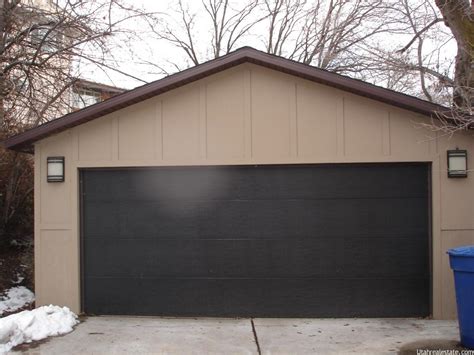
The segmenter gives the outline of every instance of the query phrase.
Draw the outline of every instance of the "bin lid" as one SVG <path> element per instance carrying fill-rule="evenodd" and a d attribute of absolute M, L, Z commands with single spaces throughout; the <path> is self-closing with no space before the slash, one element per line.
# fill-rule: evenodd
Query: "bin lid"
<path fill-rule="evenodd" d="M 471 246 L 464 246 L 453 248 L 448 250 L 447 253 L 452 256 L 457 256 L 474 257 L 474 245 L 469 245 Z"/>

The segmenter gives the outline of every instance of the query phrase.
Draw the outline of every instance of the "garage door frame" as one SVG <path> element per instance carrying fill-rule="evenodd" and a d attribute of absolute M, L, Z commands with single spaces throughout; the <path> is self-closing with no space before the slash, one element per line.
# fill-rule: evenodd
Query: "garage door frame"
<path fill-rule="evenodd" d="M 316 166 L 320 167 L 329 166 L 372 166 L 423 165 L 427 170 L 427 196 L 428 246 L 428 255 L 429 265 L 428 269 L 429 287 L 429 316 L 433 316 L 433 221 L 432 166 L 432 161 L 422 161 L 418 162 L 388 162 L 338 163 L 317 163 L 289 164 L 234 164 L 204 165 L 173 165 L 151 166 L 86 167 L 78 168 L 78 172 L 79 216 L 79 243 L 80 253 L 79 257 L 80 261 L 80 302 L 81 312 L 85 313 L 85 250 L 84 245 L 85 241 L 84 232 L 84 223 L 83 176 L 84 172 L 92 170 L 110 171 L 125 170 L 163 170 L 171 168 L 176 169 L 182 168 L 184 169 L 204 167 L 216 168 L 223 167 L 247 167 L 270 166 L 281 167 Z"/>

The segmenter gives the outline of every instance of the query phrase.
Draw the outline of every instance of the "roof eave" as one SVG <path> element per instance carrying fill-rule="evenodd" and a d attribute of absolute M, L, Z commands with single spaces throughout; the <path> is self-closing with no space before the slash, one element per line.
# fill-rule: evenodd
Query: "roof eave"
<path fill-rule="evenodd" d="M 246 62 L 259 65 L 305 79 L 316 82 L 405 109 L 429 116 L 436 112 L 447 112 L 448 108 L 413 97 L 358 80 L 340 75 L 297 62 L 258 51 L 252 48 L 245 47 L 227 55 L 177 73 L 115 96 L 107 100 L 66 115 L 12 137 L 3 142 L 5 148 L 29 153 L 33 152 L 33 143 L 46 137 L 116 111 L 120 109 L 209 76 Z"/>

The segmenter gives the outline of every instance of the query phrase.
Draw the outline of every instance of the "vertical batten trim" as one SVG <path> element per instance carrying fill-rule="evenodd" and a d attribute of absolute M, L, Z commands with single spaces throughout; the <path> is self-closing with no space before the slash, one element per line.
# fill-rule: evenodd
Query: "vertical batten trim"
<path fill-rule="evenodd" d="M 345 156 L 345 101 L 342 95 L 337 102 L 336 109 L 336 130 L 337 156 Z"/>
<path fill-rule="evenodd" d="M 291 157 L 298 157 L 298 146 L 297 123 L 297 86 L 296 82 L 292 82 L 289 88 L 289 130 L 290 140 L 289 138 L 290 146 L 289 153 Z"/>
<path fill-rule="evenodd" d="M 435 140 L 434 144 L 434 148 L 435 152 L 433 153 L 438 154 L 439 152 L 439 138 L 440 136 L 439 131 L 435 131 L 434 142 Z"/>
<path fill-rule="evenodd" d="M 79 161 L 79 135 L 78 130 L 72 130 L 73 139 L 72 154 L 71 154 L 76 166 L 77 161 Z"/>
<path fill-rule="evenodd" d="M 70 229 L 72 238 L 74 238 L 74 246 L 75 250 L 71 253 L 76 259 L 72 265 L 74 278 L 71 278 L 69 287 L 73 290 L 79 290 L 73 296 L 71 302 L 74 308 L 81 311 L 81 286 L 81 269 L 80 265 L 81 261 L 80 221 L 80 215 L 81 211 L 80 204 L 80 182 L 79 171 L 77 167 L 79 150 L 77 130 L 72 130 L 71 162 L 69 164 L 68 173 L 70 181 L 70 187 L 69 187 L 71 206 L 75 206 L 70 211 L 70 217 L 71 225 Z"/>
<path fill-rule="evenodd" d="M 300 125 L 299 121 L 298 98 L 299 93 L 298 89 L 298 85 L 299 84 L 295 83 L 295 88 L 296 104 L 295 115 L 296 113 L 295 121 L 296 125 L 295 130 L 296 128 L 296 156 L 298 157 L 300 154 L 300 145 L 299 138 L 300 140 L 299 133 L 299 125 Z"/>
<path fill-rule="evenodd" d="M 207 93 L 207 84 L 203 84 L 199 86 L 199 131 L 198 135 L 199 149 L 199 154 L 200 158 L 207 159 L 207 105 L 206 101 Z"/>
<path fill-rule="evenodd" d="M 154 102 L 151 111 L 152 111 L 151 116 L 152 120 L 150 125 L 152 126 L 150 128 L 152 132 L 152 136 L 151 149 L 152 149 L 151 156 L 152 159 L 155 160 L 157 159 L 157 143 L 156 139 L 157 135 L 157 106 L 156 102 Z"/>
<path fill-rule="evenodd" d="M 383 155 L 387 156 L 391 155 L 391 143 L 390 134 L 391 136 L 390 127 L 390 111 L 387 111 L 385 117 L 383 118 L 382 125 L 382 149 Z"/>
<path fill-rule="evenodd" d="M 120 159 L 119 146 L 119 137 L 120 133 L 119 124 L 119 119 L 116 115 L 112 118 L 111 127 L 111 150 L 112 160 L 117 161 Z"/>
<path fill-rule="evenodd" d="M 35 151 L 34 158 L 34 208 L 34 270 L 35 290 L 37 305 L 42 303 L 42 292 L 41 267 L 41 231 L 40 227 L 41 223 L 41 198 L 40 200 L 41 190 L 42 160 L 43 159 L 40 144 L 36 143 L 34 146 Z"/>
<path fill-rule="evenodd" d="M 163 100 L 160 100 L 160 122 L 161 140 L 161 160 L 164 160 L 164 116 L 163 111 L 164 113 L 163 106 Z"/>
<path fill-rule="evenodd" d="M 71 296 L 72 298 L 71 303 L 74 309 L 81 310 L 81 286 L 80 277 L 81 279 L 80 256 L 81 249 L 80 240 L 80 227 L 79 223 L 80 203 L 79 186 L 80 188 L 79 173 L 77 166 L 77 161 L 72 161 L 69 165 L 69 180 L 70 184 L 69 189 L 71 205 L 73 207 L 70 212 L 71 214 L 70 219 L 71 223 L 69 229 L 75 245 L 74 246 L 75 250 L 72 250 L 71 255 L 74 255 L 75 260 L 73 263 L 71 273 L 75 276 L 70 278 L 69 282 L 69 287 L 72 292 Z M 72 155 L 74 155 L 74 146 L 72 149 Z M 73 291 L 77 290 L 77 292 Z"/>
<path fill-rule="evenodd" d="M 244 84 L 243 88 L 244 92 L 244 146 L 245 152 L 244 154 L 246 158 L 252 158 L 253 153 L 252 140 L 253 139 L 252 134 L 252 88 L 251 71 L 250 69 L 246 69 L 243 76 Z"/>
<path fill-rule="evenodd" d="M 155 105 L 155 116 L 154 125 L 155 131 L 153 137 L 153 148 L 154 150 L 153 157 L 158 160 L 163 160 L 163 137 L 161 121 L 161 100 L 156 100 Z"/>
<path fill-rule="evenodd" d="M 437 319 L 450 317 L 445 310 L 446 305 L 443 299 L 443 279 L 442 260 L 444 256 L 442 251 L 441 234 L 442 205 L 441 196 L 441 190 L 442 186 L 441 175 L 442 173 L 440 168 L 441 160 L 439 156 L 433 159 L 431 169 L 431 244 L 431 261 L 432 273 L 431 277 L 432 283 L 432 317 Z"/>

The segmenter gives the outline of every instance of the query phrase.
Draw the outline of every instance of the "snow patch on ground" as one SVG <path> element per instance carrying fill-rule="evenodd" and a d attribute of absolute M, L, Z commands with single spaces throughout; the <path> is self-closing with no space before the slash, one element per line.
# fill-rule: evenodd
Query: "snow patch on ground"
<path fill-rule="evenodd" d="M 19 286 L 8 289 L 3 296 L 0 296 L 0 317 L 4 313 L 9 312 L 13 312 L 24 307 L 25 306 L 31 303 L 35 300 L 35 296 L 30 290 L 23 286 Z"/>
<path fill-rule="evenodd" d="M 23 276 L 22 277 L 20 273 L 16 273 L 16 279 L 12 281 L 13 283 L 13 284 L 17 285 L 23 282 L 25 278 Z"/>
<path fill-rule="evenodd" d="M 66 307 L 62 307 L 50 305 L 51 306 L 43 306 L 33 310 L 20 312 L 0 319 L 0 354 L 4 353 L 16 346 L 20 344 L 40 340 L 51 336 L 55 336 L 68 333 L 72 331 L 74 326 L 79 323 L 77 316 Z"/>

